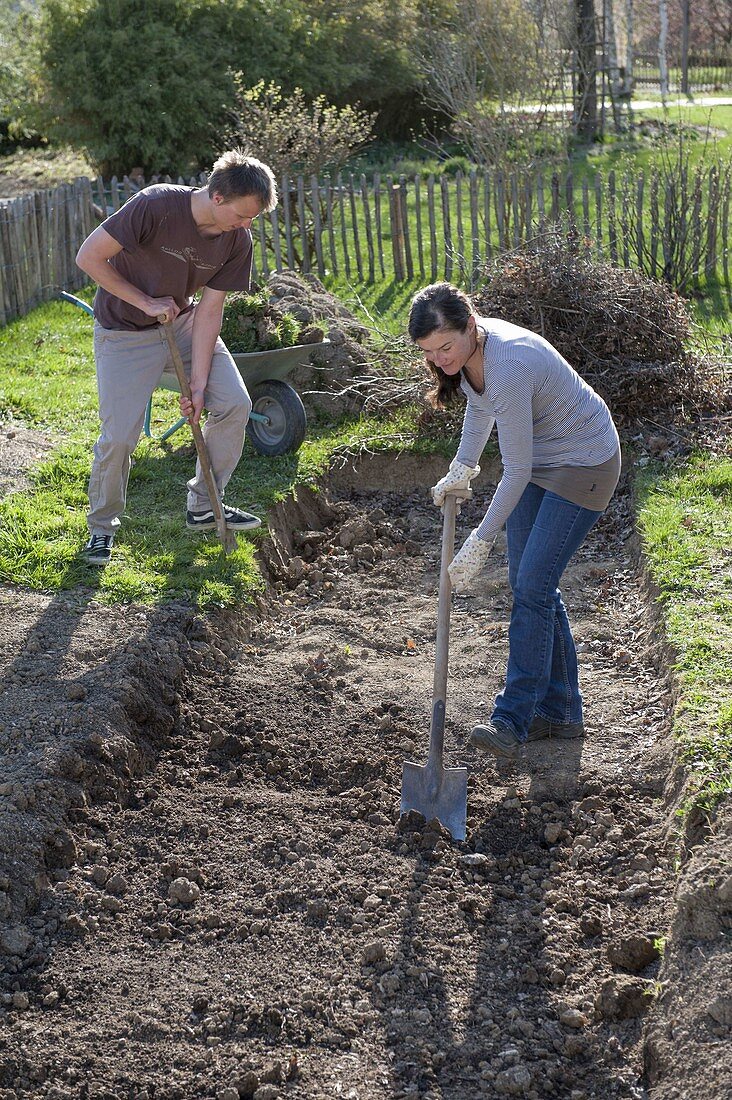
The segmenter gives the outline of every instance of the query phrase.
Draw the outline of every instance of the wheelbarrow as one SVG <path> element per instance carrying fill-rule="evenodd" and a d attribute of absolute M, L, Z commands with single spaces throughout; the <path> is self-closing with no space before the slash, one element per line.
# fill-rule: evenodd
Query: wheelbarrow
<path fill-rule="evenodd" d="M 232 357 L 246 385 L 252 400 L 252 410 L 247 427 L 247 434 L 254 449 L 263 455 L 274 456 L 297 450 L 305 438 L 307 426 L 307 415 L 301 399 L 297 392 L 285 379 L 294 368 L 308 362 L 311 354 L 329 346 L 329 340 L 277 349 L 246 353 L 233 353 Z M 144 430 L 147 437 L 163 443 L 188 422 L 182 416 L 158 436 L 154 435 L 151 427 L 152 413 L 152 397 L 145 411 Z M 80 299 L 66 292 L 61 292 L 60 297 L 93 315 L 92 307 Z M 159 383 L 160 388 L 180 393 L 176 378 L 166 373 Z"/>

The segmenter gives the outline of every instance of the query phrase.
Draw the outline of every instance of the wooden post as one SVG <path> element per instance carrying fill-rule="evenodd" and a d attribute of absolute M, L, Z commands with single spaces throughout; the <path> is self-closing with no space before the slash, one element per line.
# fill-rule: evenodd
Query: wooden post
<path fill-rule="evenodd" d="M 18 315 L 22 315 L 26 312 L 27 306 L 25 268 L 25 252 L 22 238 L 21 221 L 22 197 L 14 199 L 10 205 L 10 238 L 11 254 L 13 258 L 13 268 L 16 291 L 17 311 Z"/>
<path fill-rule="evenodd" d="M 49 233 L 49 254 L 51 261 L 49 274 L 51 284 L 55 287 L 59 286 L 61 275 L 58 250 L 59 226 L 59 207 L 57 199 L 57 189 L 50 189 L 46 192 L 47 198 Z"/>
<path fill-rule="evenodd" d="M 47 192 L 43 190 L 36 193 L 36 203 L 39 232 L 39 243 L 41 259 L 41 267 L 43 291 L 43 297 L 47 300 L 53 295 L 52 282 L 52 261 L 50 253 L 50 245 L 49 214 L 47 198 Z"/>
<path fill-rule="evenodd" d="M 360 244 L 360 239 L 356 207 L 354 181 L 353 174 L 349 174 L 349 203 L 350 207 L 356 264 L 359 281 L 363 282 L 363 271 Z"/>
<path fill-rule="evenodd" d="M 452 237 L 450 213 L 450 206 L 449 183 L 447 177 L 443 174 L 440 178 L 440 184 L 443 220 L 444 258 L 444 265 L 445 279 L 449 281 L 451 279 L 453 267 L 453 257 L 454 249 Z"/>
<path fill-rule="evenodd" d="M 542 237 L 546 229 L 545 196 L 544 195 L 544 182 L 543 175 L 539 173 L 536 181 L 538 222 L 539 228 L 539 235 Z"/>
<path fill-rule="evenodd" d="M 519 204 L 518 179 L 517 171 L 514 169 L 511 174 L 511 197 L 510 199 L 512 211 L 513 229 L 513 244 L 514 248 L 518 248 L 521 243 L 521 218 Z"/>
<path fill-rule="evenodd" d="M 722 251 L 723 273 L 724 281 L 728 292 L 728 296 L 732 297 L 732 285 L 730 282 L 729 259 L 729 227 L 730 205 L 730 180 L 729 171 L 725 171 L 723 189 L 721 228 L 722 230 Z"/>
<path fill-rule="evenodd" d="M 10 225 L 11 203 L 3 201 L 0 204 L 0 254 L 2 261 L 3 312 L 6 322 L 19 315 L 18 305 L 16 297 L 13 262 L 13 252 L 11 244 Z"/>
<path fill-rule="evenodd" d="M 617 250 L 616 200 L 616 182 L 614 169 L 608 173 L 608 237 L 610 256 L 610 260 L 612 264 L 617 264 L 618 255 Z"/>
<path fill-rule="evenodd" d="M 533 224 L 533 180 L 529 172 L 525 173 L 523 183 L 523 238 L 526 243 L 530 242 L 534 239 Z"/>
<path fill-rule="evenodd" d="M 692 268 L 694 285 L 698 288 L 701 263 L 702 241 L 702 170 L 701 165 L 696 168 L 694 181 L 692 205 Z"/>
<path fill-rule="evenodd" d="M 565 179 L 565 198 L 567 214 L 567 225 L 570 231 L 576 230 L 576 221 L 574 209 L 574 182 L 572 173 L 568 172 Z"/>
<path fill-rule="evenodd" d="M 348 245 L 345 212 L 345 205 L 343 193 L 343 185 L 342 174 L 339 173 L 336 180 L 337 190 L 338 208 L 339 212 L 341 229 L 341 237 L 346 278 L 350 280 L 351 276 L 351 266 Z"/>
<path fill-rule="evenodd" d="M 276 271 L 279 273 L 283 270 L 283 262 L 280 235 L 280 228 L 279 217 L 277 207 L 274 207 L 270 213 L 270 220 Z"/>
<path fill-rule="evenodd" d="M 461 274 L 461 282 L 467 274 L 467 265 L 465 251 L 464 229 L 462 207 L 462 189 L 463 177 L 462 173 L 459 169 L 456 174 L 455 182 L 456 186 L 456 218 L 457 246 L 458 268 Z"/>
<path fill-rule="evenodd" d="M 379 264 L 382 279 L 385 277 L 383 246 L 382 220 L 381 215 L 381 180 L 380 173 L 375 173 L 373 179 L 375 221 L 377 245 Z"/>
<path fill-rule="evenodd" d="M 323 257 L 322 240 L 322 229 L 319 186 L 317 176 L 313 174 L 311 177 L 311 194 L 313 214 L 313 230 L 318 274 L 322 279 L 325 274 L 325 269 Z"/>
<path fill-rule="evenodd" d="M 503 173 L 500 169 L 496 174 L 494 193 L 495 210 L 498 235 L 498 249 L 500 254 L 506 251 L 505 202 L 504 178 Z"/>
<path fill-rule="evenodd" d="M 627 270 L 630 266 L 630 183 L 627 171 L 623 177 L 622 185 L 621 208 L 621 230 L 623 242 L 623 264 Z"/>
<path fill-rule="evenodd" d="M 636 182 L 636 256 L 638 269 L 641 271 L 645 270 L 644 263 L 644 230 L 643 223 L 644 211 L 643 207 L 644 197 L 644 174 L 641 170 Z"/>
<path fill-rule="evenodd" d="M 107 203 L 105 183 L 101 174 L 97 176 L 96 182 L 98 199 L 97 197 L 97 203 L 99 207 L 102 221 L 106 219 L 107 215 Z"/>
<path fill-rule="evenodd" d="M 325 183 L 325 196 L 327 227 L 329 247 L 333 275 L 338 275 L 338 263 L 334 225 L 334 214 L 331 181 L 330 177 L 327 177 Z"/>
<path fill-rule="evenodd" d="M 728 292 L 728 296 L 732 299 L 732 283 L 730 283 L 730 178 L 729 173 L 725 173 L 724 178 L 724 197 L 722 200 L 722 269 L 724 273 L 724 284 Z"/>
<path fill-rule="evenodd" d="M 560 206 L 560 180 L 557 173 L 553 173 L 551 180 L 551 198 L 552 202 L 551 219 L 555 225 L 559 223 L 561 219 Z"/>
<path fill-rule="evenodd" d="M 40 246 L 39 229 L 37 217 L 36 192 L 28 196 L 27 203 L 28 233 L 28 247 L 32 265 L 31 283 L 32 305 L 35 306 L 44 300 L 45 293 L 42 266 L 42 254 Z M 78 248 L 79 240 L 73 253 L 75 253 Z"/>
<path fill-rule="evenodd" d="M 406 278 L 411 281 L 414 276 L 414 271 L 411 244 L 411 240 L 408 211 L 408 198 L 406 177 L 401 174 L 399 184 L 399 196 L 401 211 L 401 222 L 403 233 L 405 261 L 406 261 Z"/>
<path fill-rule="evenodd" d="M 484 222 L 485 250 L 486 262 L 490 261 L 493 252 L 492 233 L 491 206 L 491 182 L 489 173 L 486 171 L 483 176 L 484 194 L 483 212 Z"/>
<path fill-rule="evenodd" d="M 295 269 L 295 264 L 290 201 L 290 181 L 289 176 L 286 172 L 283 176 L 281 193 L 283 206 L 285 229 L 285 234 L 287 257 L 288 268 Z"/>
<path fill-rule="evenodd" d="M 303 272 L 309 273 L 311 269 L 310 254 L 310 244 L 307 226 L 307 214 L 305 202 L 305 195 L 304 180 L 302 175 L 298 173 L 297 180 L 297 203 L 300 237 L 302 245 L 301 264 Z"/>
<path fill-rule="evenodd" d="M 434 175 L 430 174 L 427 180 L 427 198 L 430 240 L 431 282 L 436 282 L 438 266 L 435 206 L 434 186 L 435 182 Z"/>
<path fill-rule="evenodd" d="M 707 235 L 707 249 L 705 265 L 705 274 L 707 278 L 711 278 L 715 275 L 717 267 L 717 223 L 719 208 L 719 180 L 717 167 L 713 165 L 709 168 L 708 185 Z"/>
<path fill-rule="evenodd" d="M 475 286 L 477 275 L 480 269 L 481 261 L 480 235 L 478 205 L 479 198 L 477 173 L 475 169 L 471 169 L 469 176 L 470 213 L 471 225 L 471 247 L 472 269 L 470 283 L 471 289 Z"/>
<path fill-rule="evenodd" d="M 368 279 L 369 283 L 375 282 L 375 257 L 370 206 L 367 182 L 365 174 L 361 174 L 360 181 L 360 188 L 362 201 L 364 221 L 368 260 Z"/>
<path fill-rule="evenodd" d="M 667 181 L 664 190 L 664 228 L 662 240 L 664 265 L 663 273 L 664 279 L 670 279 L 675 241 L 673 231 L 673 187 L 671 181 Z"/>
<path fill-rule="evenodd" d="M 590 213 L 589 184 L 587 176 L 584 176 L 582 182 L 582 202 L 584 247 L 588 252 L 590 248 L 592 235 Z"/>
<path fill-rule="evenodd" d="M 256 219 L 257 223 L 258 236 L 260 249 L 262 272 L 264 279 L 268 278 L 270 271 L 267 250 L 267 242 L 265 228 L 265 216 L 262 214 Z"/>
<path fill-rule="evenodd" d="M 8 279 L 10 258 L 5 245 L 5 230 L 7 205 L 0 199 L 0 326 L 6 325 L 11 318 L 10 308 L 8 298 Z"/>
<path fill-rule="evenodd" d="M 658 264 L 657 260 L 658 252 L 659 228 L 659 212 L 658 193 L 659 183 L 657 170 L 653 169 L 651 180 L 650 209 L 651 228 L 650 229 L 650 268 L 649 273 L 653 278 L 657 277 L 658 269 Z"/>
<path fill-rule="evenodd" d="M 389 201 L 393 259 L 395 280 L 403 281 L 404 277 L 403 254 L 403 235 L 401 223 L 401 203 L 399 197 L 399 185 L 394 183 L 392 177 L 388 175 L 387 184 Z"/>
<path fill-rule="evenodd" d="M 595 176 L 594 183 L 595 209 L 596 243 L 597 256 L 600 261 L 603 257 L 603 179 L 602 174 L 598 172 Z"/>
<path fill-rule="evenodd" d="M 421 280 L 425 279 L 424 248 L 422 236 L 421 184 L 421 175 L 417 174 L 414 181 L 415 191 L 415 211 L 418 259 Z"/>

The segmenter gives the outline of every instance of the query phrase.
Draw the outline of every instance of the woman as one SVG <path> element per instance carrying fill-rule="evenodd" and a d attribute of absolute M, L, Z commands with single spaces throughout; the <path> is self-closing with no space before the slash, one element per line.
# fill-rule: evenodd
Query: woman
<path fill-rule="evenodd" d="M 445 406 L 461 389 L 467 400 L 460 445 L 448 472 L 432 489 L 434 503 L 441 506 L 448 490 L 466 488 L 479 471 L 478 462 L 495 422 L 504 472 L 483 519 L 472 532 L 449 566 L 453 588 L 462 592 L 483 568 L 501 526 L 506 525 L 510 585 L 514 596 L 509 629 L 509 656 L 505 685 L 497 697 L 491 719 L 473 729 L 471 743 L 500 757 L 517 758 L 525 742 L 550 736 L 572 738 L 584 735 L 575 645 L 558 585 L 564 569 L 608 504 L 618 481 L 621 466 L 619 439 L 607 405 L 542 336 L 504 321 L 476 315 L 466 294 L 448 283 L 437 283 L 414 296 L 409 319 L 409 336 L 421 349 L 436 386 L 427 394 L 435 407 Z"/>

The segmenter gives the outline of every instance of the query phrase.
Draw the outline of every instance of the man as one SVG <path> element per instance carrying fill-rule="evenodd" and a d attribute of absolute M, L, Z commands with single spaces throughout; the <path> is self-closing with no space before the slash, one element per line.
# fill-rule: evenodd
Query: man
<path fill-rule="evenodd" d="M 252 400 L 220 334 L 226 291 L 248 291 L 250 286 L 253 218 L 277 205 L 276 183 L 269 167 L 234 150 L 217 159 L 206 188 L 158 184 L 143 189 L 90 234 L 79 250 L 76 263 L 99 285 L 95 300 L 94 350 L 98 385 L 101 432 L 96 443 L 89 487 L 89 539 L 83 551 L 87 563 L 106 566 L 125 505 L 131 458 L 142 429 L 146 406 L 164 371 L 174 372 L 158 317 L 171 322 L 191 384 L 191 402 L 181 397 L 181 413 L 198 423 L 204 406 L 208 414 L 203 430 L 219 492 L 223 493 L 241 455 Z M 186 527 L 206 532 L 216 526 L 200 463 L 188 487 Z M 260 518 L 224 504 L 227 527 L 240 532 L 260 527 Z M 200 298 L 195 305 L 192 296 L 200 290 Z"/>

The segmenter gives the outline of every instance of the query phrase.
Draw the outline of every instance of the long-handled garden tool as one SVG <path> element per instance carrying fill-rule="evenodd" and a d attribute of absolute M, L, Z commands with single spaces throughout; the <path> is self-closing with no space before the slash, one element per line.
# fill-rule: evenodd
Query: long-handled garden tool
<path fill-rule="evenodd" d="M 438 603 L 438 614 L 432 712 L 428 760 L 426 765 L 405 761 L 403 767 L 401 814 L 416 810 L 428 820 L 436 818 L 448 829 L 454 839 L 464 840 L 466 833 L 467 797 L 467 769 L 460 767 L 444 768 L 443 760 L 449 637 L 451 586 L 448 567 L 454 555 L 455 525 L 458 502 L 469 498 L 472 490 L 462 490 L 445 495 L 441 563 Z"/>
<path fill-rule="evenodd" d="M 216 524 L 217 532 L 226 555 L 236 549 L 236 535 L 227 526 L 220 495 L 214 477 L 206 444 L 199 424 L 195 424 L 189 419 L 198 457 L 208 492 Z M 174 366 L 181 394 L 189 400 L 191 399 L 191 390 L 174 333 L 172 322 L 166 321 L 166 314 L 160 314 L 157 319 L 161 326 Z"/>

